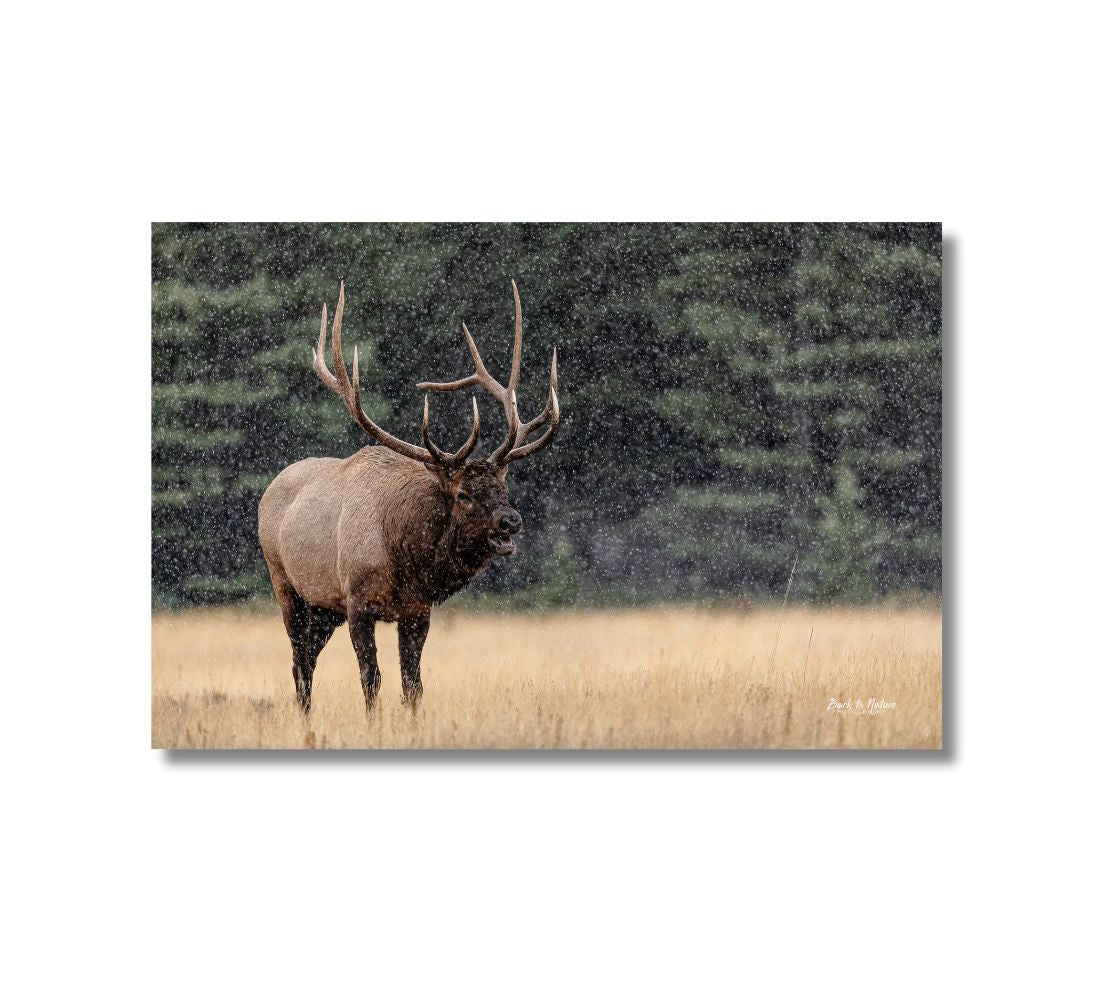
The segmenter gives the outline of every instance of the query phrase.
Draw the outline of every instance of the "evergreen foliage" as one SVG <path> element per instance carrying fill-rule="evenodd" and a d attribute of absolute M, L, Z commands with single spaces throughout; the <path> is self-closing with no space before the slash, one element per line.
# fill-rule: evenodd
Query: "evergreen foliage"
<path fill-rule="evenodd" d="M 160 224 L 153 227 L 152 367 L 153 601 L 170 604 L 234 600 L 269 590 L 256 538 L 256 504 L 265 487 L 287 463 L 312 455 L 348 455 L 367 442 L 309 368 L 321 304 L 336 301 L 339 276 L 347 278 L 346 341 L 360 348 L 366 411 L 399 436 L 418 441 L 422 378 L 452 378 L 470 370 L 459 322 L 467 320 L 492 371 L 507 369 L 512 332 L 511 276 L 517 279 L 525 308 L 526 344 L 520 395 L 523 414 L 543 407 L 551 346 L 559 347 L 562 428 L 552 446 L 512 470 L 510 491 L 528 526 L 516 559 L 498 560 L 471 588 L 533 603 L 715 596 L 782 596 L 795 555 L 800 559 L 792 597 L 857 600 L 900 591 L 939 592 L 941 567 L 941 232 L 938 225 L 423 224 L 407 225 Z M 468 425 L 468 400 L 460 394 L 433 398 L 433 431 L 444 443 L 461 439 Z M 484 455 L 505 432 L 499 407 L 481 396 Z"/>

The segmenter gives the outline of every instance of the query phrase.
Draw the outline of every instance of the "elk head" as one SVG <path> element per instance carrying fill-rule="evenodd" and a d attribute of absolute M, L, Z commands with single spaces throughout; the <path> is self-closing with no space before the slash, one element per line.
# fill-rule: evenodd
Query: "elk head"
<path fill-rule="evenodd" d="M 333 375 L 326 367 L 325 356 L 328 314 L 324 303 L 317 349 L 313 351 L 313 368 L 325 385 L 341 398 L 351 417 L 370 438 L 399 454 L 424 465 L 450 501 L 451 528 L 461 560 L 480 567 L 493 555 L 512 555 L 516 549 L 513 537 L 521 530 L 522 518 L 510 503 L 505 476 L 510 463 L 534 454 L 550 442 L 559 427 L 557 355 L 553 350 L 548 401 L 541 413 L 526 423 L 519 419 L 516 393 L 519 381 L 523 333 L 522 312 L 517 286 L 513 281 L 515 308 L 514 346 L 509 382 L 504 386 L 489 374 L 465 322 L 463 330 L 476 372 L 448 383 L 420 382 L 417 387 L 425 391 L 421 433 L 424 448 L 399 439 L 378 426 L 364 412 L 360 399 L 358 353 L 355 347 L 352 379 L 348 376 L 343 359 L 341 329 L 345 298 L 342 283 L 332 329 Z M 429 429 L 429 405 L 427 391 L 444 392 L 476 386 L 483 388 L 501 403 L 509 428 L 504 442 L 485 460 L 469 459 L 481 433 L 477 401 L 472 397 L 472 431 L 457 452 L 446 452 L 433 442 Z M 531 442 L 525 439 L 543 426 L 546 430 Z"/>

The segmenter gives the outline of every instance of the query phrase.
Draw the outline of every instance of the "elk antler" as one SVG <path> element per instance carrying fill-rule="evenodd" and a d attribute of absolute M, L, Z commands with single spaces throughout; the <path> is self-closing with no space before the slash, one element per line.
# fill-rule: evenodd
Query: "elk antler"
<path fill-rule="evenodd" d="M 505 465 L 535 453 L 549 443 L 559 427 L 560 414 L 557 390 L 557 356 L 555 348 L 552 355 L 549 398 L 544 410 L 527 423 L 520 422 L 516 394 L 519 378 L 523 335 L 522 310 L 516 282 L 512 282 L 515 305 L 515 324 L 513 354 L 508 385 L 504 386 L 491 376 L 465 323 L 463 329 L 475 369 L 474 374 L 447 383 L 419 382 L 418 389 L 433 391 L 450 391 L 476 385 L 485 389 L 502 404 L 509 430 L 506 440 L 489 456 L 489 460 L 498 465 Z M 541 436 L 530 442 L 522 443 L 528 435 L 548 423 L 548 428 Z"/>
<path fill-rule="evenodd" d="M 340 282 L 340 292 L 332 329 L 332 357 L 334 373 L 329 372 L 325 362 L 326 339 L 328 318 L 327 305 L 323 305 L 318 345 L 313 350 L 313 368 L 323 383 L 342 400 L 350 416 L 367 435 L 386 447 L 408 458 L 428 464 L 435 464 L 450 469 L 462 464 L 476 445 L 480 435 L 480 421 L 476 401 L 472 398 L 473 419 L 471 433 L 464 445 L 453 454 L 441 450 L 430 438 L 428 426 L 428 406 L 426 398 L 422 423 L 422 437 L 427 450 L 397 438 L 381 428 L 366 415 L 361 405 L 357 347 L 354 351 L 353 380 L 349 379 L 343 359 L 341 328 L 345 305 L 344 283 Z"/>

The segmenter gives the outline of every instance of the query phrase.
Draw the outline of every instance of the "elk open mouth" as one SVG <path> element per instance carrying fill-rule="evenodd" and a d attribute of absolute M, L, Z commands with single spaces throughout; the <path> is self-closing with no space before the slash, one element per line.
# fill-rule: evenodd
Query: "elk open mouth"
<path fill-rule="evenodd" d="M 494 533 L 489 535 L 489 544 L 494 554 L 505 556 L 512 555 L 516 550 L 516 546 L 509 535 L 499 534 Z"/>

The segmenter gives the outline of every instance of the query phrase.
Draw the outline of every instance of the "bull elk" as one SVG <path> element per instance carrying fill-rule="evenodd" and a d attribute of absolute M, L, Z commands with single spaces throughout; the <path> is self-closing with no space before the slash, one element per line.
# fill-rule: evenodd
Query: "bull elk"
<path fill-rule="evenodd" d="M 310 710 L 312 681 L 318 656 L 335 629 L 346 620 L 357 657 L 367 710 L 373 707 L 381 683 L 374 632 L 376 622 L 397 622 L 404 703 L 415 708 L 422 694 L 420 660 L 429 627 L 430 609 L 461 589 L 496 556 L 511 556 L 523 521 L 510 501 L 505 480 L 509 465 L 542 449 L 554 436 L 560 423 L 555 349 L 552 358 L 549 398 L 541 413 L 526 423 L 519 419 L 517 399 L 522 343 L 522 312 L 517 287 L 513 282 L 515 313 L 513 354 L 508 385 L 491 376 L 465 323 L 463 329 L 475 372 L 452 382 L 419 382 L 425 393 L 421 432 L 422 447 L 399 439 L 372 422 L 361 405 L 357 348 L 350 378 L 343 359 L 342 332 L 345 292 L 342 284 L 331 330 L 332 372 L 325 361 L 328 315 L 325 303 L 312 367 L 324 384 L 341 399 L 351 418 L 379 447 L 366 446 L 348 458 L 308 458 L 286 467 L 267 488 L 259 504 L 259 538 L 293 652 L 293 674 L 298 704 L 305 713 Z M 447 392 L 470 387 L 484 389 L 501 403 L 509 429 L 502 444 L 485 460 L 469 458 L 479 439 L 481 418 L 472 395 L 472 428 L 465 442 L 454 453 L 440 449 L 429 434 L 428 392 Z"/>

